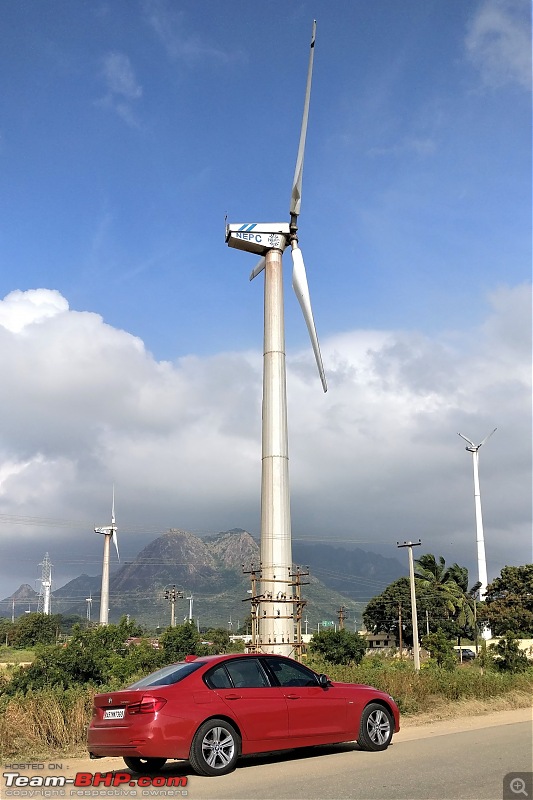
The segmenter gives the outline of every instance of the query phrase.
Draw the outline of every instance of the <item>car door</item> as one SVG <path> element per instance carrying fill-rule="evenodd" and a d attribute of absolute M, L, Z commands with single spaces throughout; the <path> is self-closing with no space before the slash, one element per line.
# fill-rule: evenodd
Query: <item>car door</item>
<path fill-rule="evenodd" d="M 288 718 L 287 703 L 280 687 L 272 685 L 266 672 L 256 658 L 250 656 L 224 661 L 205 676 L 205 681 L 210 688 L 214 689 L 219 697 L 230 709 L 247 739 L 254 744 L 254 749 L 258 748 L 261 741 L 274 748 L 274 740 L 286 740 L 288 736 Z"/>
<path fill-rule="evenodd" d="M 347 710 L 348 702 L 345 691 L 339 686 L 329 686 L 324 688 L 320 685 L 316 674 L 303 665 L 279 656 L 268 656 L 265 660 L 280 686 L 281 691 L 287 702 L 288 714 L 289 737 L 293 738 L 313 740 L 318 743 L 323 739 L 330 742 L 332 736 L 344 737 L 347 733 Z"/>

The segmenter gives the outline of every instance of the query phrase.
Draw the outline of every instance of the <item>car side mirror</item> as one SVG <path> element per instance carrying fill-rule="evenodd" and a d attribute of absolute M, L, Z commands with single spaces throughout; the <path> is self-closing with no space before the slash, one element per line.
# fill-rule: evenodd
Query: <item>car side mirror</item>
<path fill-rule="evenodd" d="M 324 674 L 319 674 L 318 678 L 319 684 L 323 689 L 327 689 L 330 684 L 329 678 Z"/>

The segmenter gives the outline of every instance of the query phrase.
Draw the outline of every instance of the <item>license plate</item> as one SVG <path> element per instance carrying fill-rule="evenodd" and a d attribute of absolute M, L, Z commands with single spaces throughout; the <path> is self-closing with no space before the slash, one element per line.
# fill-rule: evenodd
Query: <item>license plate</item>
<path fill-rule="evenodd" d="M 104 713 L 104 719 L 123 719 L 125 715 L 125 708 L 116 708 L 114 709 L 106 709 Z"/>

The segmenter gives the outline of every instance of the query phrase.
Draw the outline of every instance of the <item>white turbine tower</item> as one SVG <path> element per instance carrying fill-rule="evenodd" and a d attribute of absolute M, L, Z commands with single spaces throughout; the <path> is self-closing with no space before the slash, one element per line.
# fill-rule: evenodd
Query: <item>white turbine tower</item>
<path fill-rule="evenodd" d="M 263 256 L 250 275 L 250 281 L 265 270 L 264 307 L 264 341 L 262 431 L 261 534 L 261 575 L 262 596 L 259 616 L 260 632 L 258 644 L 264 651 L 290 655 L 294 646 L 293 593 L 291 583 L 292 556 L 288 456 L 287 416 L 282 257 L 285 247 L 290 243 L 293 262 L 292 285 L 300 304 L 309 333 L 324 392 L 327 387 L 311 306 L 305 267 L 297 236 L 297 225 L 301 202 L 303 168 L 313 64 L 316 27 L 313 23 L 302 125 L 290 203 L 290 223 L 241 223 L 226 225 L 226 242 L 230 246 Z"/>
<path fill-rule="evenodd" d="M 52 581 L 51 572 L 52 564 L 49 557 L 48 551 L 40 565 L 42 568 L 41 587 L 39 596 L 37 612 L 46 615 L 51 615 L 51 591 Z"/>
<path fill-rule="evenodd" d="M 111 522 L 111 526 L 95 527 L 93 532 L 104 535 L 104 543 L 102 569 L 102 576 L 100 606 L 100 614 L 99 621 L 101 625 L 108 625 L 109 600 L 109 574 L 110 552 L 110 541 L 113 540 L 117 553 L 117 557 L 119 558 L 118 542 L 117 537 L 117 527 L 115 523 L 115 503 L 114 486 L 113 488 Z"/>
<path fill-rule="evenodd" d="M 184 618 L 186 622 L 188 620 L 189 624 L 193 622 L 193 596 L 192 591 L 190 595 L 190 596 L 186 598 L 189 602 L 189 610 L 188 617 Z"/>
<path fill-rule="evenodd" d="M 493 435 L 497 428 L 496 428 L 489 434 L 477 445 L 472 441 L 462 434 L 458 433 L 459 436 L 468 443 L 466 450 L 472 453 L 473 461 L 474 491 L 476 527 L 477 558 L 478 564 L 478 579 L 481 585 L 479 591 L 480 597 L 483 601 L 487 588 L 488 581 L 484 538 L 480 493 L 479 474 L 479 450 L 486 441 Z M 483 638 L 487 639 L 491 639 L 491 629 L 487 626 L 483 626 L 482 633 Z"/>
<path fill-rule="evenodd" d="M 87 608 L 86 609 L 86 617 L 89 624 L 91 620 L 91 611 L 93 599 L 92 598 L 92 591 L 87 599 L 86 597 Z"/>

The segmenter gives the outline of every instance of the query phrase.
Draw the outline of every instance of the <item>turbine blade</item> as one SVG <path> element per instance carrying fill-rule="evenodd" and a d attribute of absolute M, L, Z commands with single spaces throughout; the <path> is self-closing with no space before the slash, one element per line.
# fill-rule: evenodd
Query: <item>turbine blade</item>
<path fill-rule="evenodd" d="M 497 429 L 496 427 L 494 430 L 485 437 L 479 445 L 478 447 L 481 447 L 494 433 Z"/>
<path fill-rule="evenodd" d="M 293 247 L 292 251 L 293 263 L 293 271 L 292 282 L 293 288 L 300 304 L 309 333 L 318 369 L 324 392 L 327 392 L 327 386 L 321 354 L 312 311 L 307 279 L 305 267 L 301 250 L 297 247 Z"/>
<path fill-rule="evenodd" d="M 477 446 L 469 439 L 462 434 L 460 433 L 457 434 L 466 441 L 473 447 Z"/>
<path fill-rule="evenodd" d="M 266 262 L 264 257 L 262 257 L 251 272 L 249 280 L 251 281 L 252 280 L 260 274 L 260 273 L 265 267 Z"/>
<path fill-rule="evenodd" d="M 309 61 L 303 114 L 299 145 L 291 195 L 290 210 L 290 214 L 297 216 L 300 214 L 304 157 L 309 108 L 313 67 L 314 49 L 316 34 L 316 20 L 313 22 Z"/>
<path fill-rule="evenodd" d="M 113 526 L 115 523 L 115 492 L 114 485 L 113 483 L 112 496 L 112 507 L 111 520 Z"/>
<path fill-rule="evenodd" d="M 114 529 L 111 537 L 115 547 L 117 554 L 118 560 L 120 560 L 118 544 L 118 540 L 117 533 L 116 529 Z"/>

